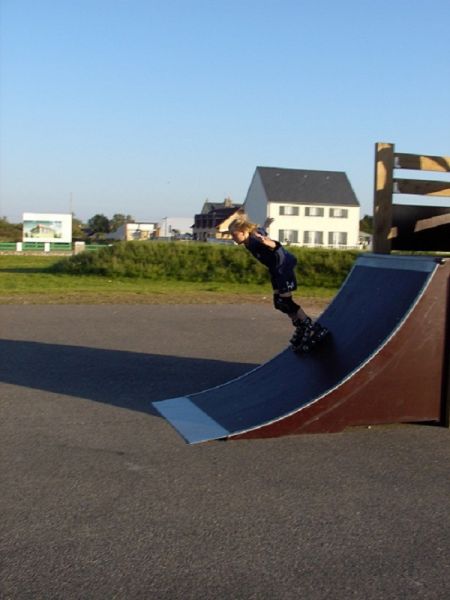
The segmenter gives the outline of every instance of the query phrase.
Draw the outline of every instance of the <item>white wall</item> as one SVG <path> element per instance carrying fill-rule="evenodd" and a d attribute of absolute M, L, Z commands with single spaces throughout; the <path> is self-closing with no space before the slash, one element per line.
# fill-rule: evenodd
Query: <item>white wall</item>
<path fill-rule="evenodd" d="M 151 239 L 152 235 L 155 231 L 155 223 L 127 223 L 125 226 L 126 237 L 126 241 L 141 240 L 146 240 Z"/>
<path fill-rule="evenodd" d="M 135 240 L 145 240 L 151 238 L 151 237 L 155 230 L 155 223 L 127 223 L 122 225 L 114 232 L 108 234 L 107 238 L 110 239 L 130 241 Z"/>
<path fill-rule="evenodd" d="M 291 205 L 297 207 L 299 212 L 298 216 L 284 215 L 280 215 L 280 207 L 285 205 L 278 203 L 269 203 L 268 210 L 268 215 L 275 220 L 270 227 L 270 237 L 283 243 L 287 240 L 281 239 L 280 230 L 284 231 L 289 230 L 297 232 L 297 242 L 292 242 L 301 245 L 317 245 L 305 238 L 305 232 L 318 232 L 322 234 L 322 246 L 340 245 L 330 239 L 330 233 L 338 234 L 342 233 L 346 234 L 346 242 L 344 245 L 348 247 L 354 247 L 358 246 L 359 236 L 360 207 L 336 206 L 325 205 L 321 206 L 311 205 L 311 208 L 323 208 L 323 216 L 307 216 L 307 205 Z M 330 209 L 341 209 L 346 211 L 346 217 L 330 217 Z"/>

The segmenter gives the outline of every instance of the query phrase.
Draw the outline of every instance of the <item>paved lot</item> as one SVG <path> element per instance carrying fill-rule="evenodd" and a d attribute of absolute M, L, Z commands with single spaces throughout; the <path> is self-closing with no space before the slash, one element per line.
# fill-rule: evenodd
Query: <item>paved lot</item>
<path fill-rule="evenodd" d="M 450 597 L 450 469 L 450 430 L 424 426 L 363 428 L 332 435 L 311 435 L 270 440 L 221 442 L 191 447 L 186 444 L 169 425 L 151 411 L 150 401 L 195 392 L 238 375 L 283 349 L 290 332 L 288 324 L 268 306 L 4 306 L 0 306 L 1 513 L 1 552 L 0 597 L 7 599 L 259 599 L 442 599 Z"/>

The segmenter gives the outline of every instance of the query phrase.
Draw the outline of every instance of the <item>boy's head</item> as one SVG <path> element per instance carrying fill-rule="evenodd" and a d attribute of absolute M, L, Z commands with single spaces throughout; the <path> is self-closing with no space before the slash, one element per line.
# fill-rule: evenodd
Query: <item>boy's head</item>
<path fill-rule="evenodd" d="M 229 226 L 229 232 L 236 243 L 240 244 L 244 243 L 251 233 L 256 229 L 256 225 L 250 222 L 245 218 L 236 218 Z"/>

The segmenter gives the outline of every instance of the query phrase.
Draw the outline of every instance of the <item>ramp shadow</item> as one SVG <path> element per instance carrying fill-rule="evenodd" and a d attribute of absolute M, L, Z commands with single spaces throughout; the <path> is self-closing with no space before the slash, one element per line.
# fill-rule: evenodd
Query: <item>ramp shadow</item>
<path fill-rule="evenodd" d="M 12 340 L 0 340 L 0 382 L 91 400 L 159 416 L 152 406 L 153 401 L 194 393 L 222 383 L 245 373 L 258 365 L 172 356 L 165 356 L 113 350 Z"/>

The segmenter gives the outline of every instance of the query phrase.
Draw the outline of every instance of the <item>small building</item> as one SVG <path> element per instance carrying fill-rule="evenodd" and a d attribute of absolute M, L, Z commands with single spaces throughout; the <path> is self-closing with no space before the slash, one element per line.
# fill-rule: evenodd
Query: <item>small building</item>
<path fill-rule="evenodd" d="M 143 241 L 151 239 L 155 237 L 157 229 L 157 223 L 151 222 L 135 222 L 133 223 L 126 223 L 122 225 L 115 231 L 107 235 L 107 239 L 127 241 Z"/>
<path fill-rule="evenodd" d="M 227 227 L 223 227 L 224 223 L 231 222 L 242 208 L 242 204 L 233 203 L 230 198 L 226 198 L 222 203 L 214 203 L 207 201 L 204 204 L 201 213 L 195 215 L 194 219 L 193 234 L 195 240 L 200 241 L 230 239 L 227 231 Z"/>
<path fill-rule="evenodd" d="M 244 205 L 244 209 L 251 221 L 261 224 L 268 218 L 275 219 L 268 229 L 270 237 L 283 243 L 314 247 L 337 247 L 341 248 L 358 247 L 359 237 L 360 204 L 345 173 L 341 172 L 265 167 L 257 167 L 250 185 Z"/>

